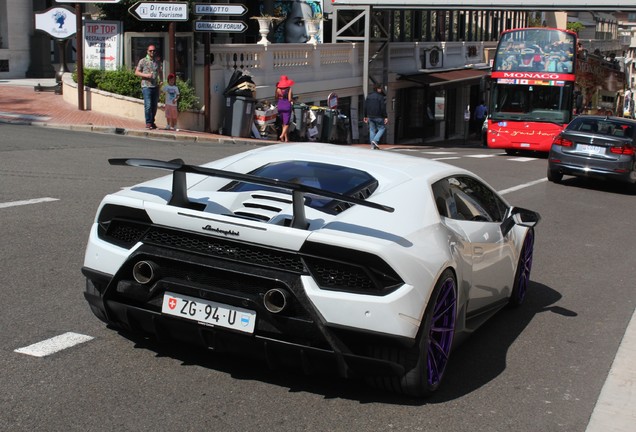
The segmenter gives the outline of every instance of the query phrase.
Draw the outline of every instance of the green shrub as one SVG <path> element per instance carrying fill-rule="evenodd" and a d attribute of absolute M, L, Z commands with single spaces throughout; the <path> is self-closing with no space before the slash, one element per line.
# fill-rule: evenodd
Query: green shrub
<path fill-rule="evenodd" d="M 578 22 L 571 22 L 567 23 L 566 29 L 569 30 L 573 31 L 578 34 L 579 34 L 579 32 L 585 29 L 585 27 L 582 23 Z"/>
<path fill-rule="evenodd" d="M 97 88 L 99 83 L 103 78 L 105 71 L 97 69 L 84 69 L 84 78 L 83 76 L 85 86 L 93 88 Z M 72 75 L 73 80 L 77 83 L 77 70 L 75 70 Z"/>
<path fill-rule="evenodd" d="M 93 87 L 97 87 L 103 78 L 105 71 L 97 69 L 84 69 L 84 82 L 85 86 Z"/>
<path fill-rule="evenodd" d="M 180 111 L 184 111 L 192 109 L 196 110 L 200 109 L 200 103 L 199 99 L 196 95 L 194 88 L 191 86 L 190 81 L 184 81 L 179 78 L 176 79 L 176 84 L 179 89 L 178 110 Z M 160 103 L 165 103 L 165 95 L 162 91 L 160 98 Z"/>
<path fill-rule="evenodd" d="M 141 78 L 136 76 L 133 70 L 123 69 L 119 69 L 115 71 L 106 71 L 95 69 L 84 69 L 84 85 L 91 88 L 96 88 L 108 92 L 138 99 L 143 99 L 141 88 Z M 177 77 L 176 84 L 180 92 L 178 103 L 179 112 L 192 109 L 200 109 L 200 102 L 189 80 L 185 82 Z M 77 82 L 77 70 L 72 75 L 74 81 Z M 160 102 L 164 103 L 165 98 L 162 92 L 160 98 Z"/>
<path fill-rule="evenodd" d="M 143 98 L 141 90 L 141 78 L 135 75 L 134 71 L 126 69 L 120 69 L 115 71 L 106 71 L 97 88 L 104 91 L 117 94 L 131 97 L 141 99 Z"/>

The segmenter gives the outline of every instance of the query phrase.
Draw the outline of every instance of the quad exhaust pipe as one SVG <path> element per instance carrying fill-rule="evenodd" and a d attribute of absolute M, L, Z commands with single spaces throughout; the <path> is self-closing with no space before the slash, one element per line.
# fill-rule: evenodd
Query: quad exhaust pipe
<path fill-rule="evenodd" d="M 155 262 L 142 260 L 138 262 L 133 266 L 132 273 L 134 280 L 138 283 L 143 285 L 147 285 L 152 283 L 158 278 L 159 272 L 159 267 Z"/>
<path fill-rule="evenodd" d="M 277 314 L 283 311 L 287 307 L 288 303 L 288 298 L 289 294 L 284 290 L 276 288 L 267 291 L 264 295 L 263 300 L 263 304 L 266 310 L 273 314 Z"/>

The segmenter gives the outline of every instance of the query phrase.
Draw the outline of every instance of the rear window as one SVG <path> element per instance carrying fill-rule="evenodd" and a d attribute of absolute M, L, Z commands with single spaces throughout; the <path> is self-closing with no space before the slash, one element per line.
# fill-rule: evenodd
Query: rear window
<path fill-rule="evenodd" d="M 617 137 L 622 137 L 633 138 L 635 129 L 633 124 L 610 119 L 582 119 L 580 118 L 575 120 L 568 125 L 567 129 L 571 131 L 577 131 Z"/>
<path fill-rule="evenodd" d="M 378 183 L 376 179 L 364 171 L 342 166 L 306 161 L 284 161 L 267 164 L 248 173 L 267 178 L 296 183 L 337 193 L 356 198 L 365 199 L 377 189 Z M 278 192 L 288 193 L 288 191 L 272 187 L 234 181 L 225 186 L 221 191 L 241 192 L 259 190 L 270 190 Z M 335 207 L 342 208 L 342 206 L 337 206 L 338 202 L 330 198 L 320 197 L 307 193 L 307 205 L 320 210 L 338 212 Z"/>

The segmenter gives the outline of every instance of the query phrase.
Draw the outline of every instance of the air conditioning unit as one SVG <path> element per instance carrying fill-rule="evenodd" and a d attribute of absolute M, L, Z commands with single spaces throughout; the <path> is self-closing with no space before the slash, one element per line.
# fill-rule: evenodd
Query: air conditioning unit
<path fill-rule="evenodd" d="M 425 69 L 438 69 L 443 67 L 443 52 L 441 48 L 437 47 L 432 47 L 425 52 Z"/>

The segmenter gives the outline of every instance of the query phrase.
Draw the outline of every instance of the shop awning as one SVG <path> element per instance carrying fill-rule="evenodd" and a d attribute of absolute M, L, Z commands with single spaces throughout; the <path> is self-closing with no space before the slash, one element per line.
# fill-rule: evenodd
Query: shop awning
<path fill-rule="evenodd" d="M 402 74 L 399 79 L 411 81 L 430 87 L 437 87 L 441 86 L 448 87 L 456 87 L 474 84 L 478 84 L 483 77 L 490 73 L 490 69 L 463 69 L 461 70 L 453 70 L 437 72 L 420 72 L 413 74 Z"/>

